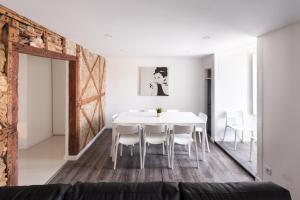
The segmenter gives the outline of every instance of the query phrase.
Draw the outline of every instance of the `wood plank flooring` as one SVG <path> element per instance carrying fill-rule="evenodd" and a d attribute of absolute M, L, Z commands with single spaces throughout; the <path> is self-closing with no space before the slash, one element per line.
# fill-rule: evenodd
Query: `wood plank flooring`
<path fill-rule="evenodd" d="M 234 147 L 234 142 L 218 142 L 219 145 L 223 148 L 235 159 L 242 165 L 252 174 L 255 176 L 257 173 L 257 147 L 258 146 L 254 145 L 253 152 L 253 157 L 251 162 L 249 161 L 250 157 L 250 142 L 245 142 L 243 143 L 239 142 L 237 146 L 237 150 L 235 152 Z"/>
<path fill-rule="evenodd" d="M 98 182 L 102 181 L 113 182 L 142 182 L 159 181 L 204 182 L 225 182 L 248 181 L 253 181 L 252 177 L 250 176 L 214 144 L 210 143 L 211 151 L 212 152 L 207 154 L 207 161 L 205 162 L 200 161 L 200 169 L 197 169 L 196 165 L 194 150 L 192 147 L 192 156 L 189 158 L 187 150 L 181 145 L 175 147 L 175 154 L 174 170 L 167 168 L 167 156 L 162 156 L 162 149 L 161 145 L 152 145 L 147 148 L 147 155 L 145 165 L 145 169 L 139 169 L 139 151 L 137 146 L 135 149 L 133 158 L 130 155 L 130 151 L 127 147 L 123 148 L 123 156 L 118 158 L 117 169 L 113 171 L 113 164 L 110 157 L 111 133 L 111 129 L 107 129 L 102 134 L 88 150 L 76 161 L 68 161 L 55 176 L 48 183 L 75 183 L 79 181 L 84 182 Z"/>

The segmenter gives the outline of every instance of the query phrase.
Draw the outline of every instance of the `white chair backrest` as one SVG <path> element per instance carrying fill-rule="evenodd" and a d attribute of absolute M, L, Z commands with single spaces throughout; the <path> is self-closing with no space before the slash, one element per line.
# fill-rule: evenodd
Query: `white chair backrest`
<path fill-rule="evenodd" d="M 199 111 L 198 117 L 202 119 L 206 124 L 207 122 L 208 116 L 204 113 L 200 112 Z"/>
<path fill-rule="evenodd" d="M 112 121 L 116 121 L 115 120 L 118 116 L 118 114 L 114 114 L 112 117 Z"/>
<path fill-rule="evenodd" d="M 139 132 L 139 125 L 118 125 L 117 128 L 118 134 L 135 134 Z"/>
<path fill-rule="evenodd" d="M 131 109 L 130 108 L 129 112 L 143 112 L 143 110 Z"/>
<path fill-rule="evenodd" d="M 151 133 L 149 134 L 154 133 L 162 133 L 166 132 L 167 128 L 167 126 L 165 125 L 145 125 L 144 128 L 144 130 L 146 134 Z"/>
<path fill-rule="evenodd" d="M 244 116 L 244 124 L 248 126 L 249 127 L 253 128 L 253 130 L 256 130 L 257 128 L 257 116 L 252 114 Z"/>
<path fill-rule="evenodd" d="M 173 128 L 173 133 L 176 134 L 192 134 L 194 132 L 195 126 L 193 125 L 174 125 Z"/>
<path fill-rule="evenodd" d="M 179 110 L 177 109 L 167 109 L 167 112 L 179 112 Z"/>
<path fill-rule="evenodd" d="M 148 112 L 156 112 L 156 110 L 154 109 L 149 109 Z"/>
<path fill-rule="evenodd" d="M 243 111 L 230 111 L 226 112 L 226 123 L 232 125 L 243 125 L 244 123 L 244 115 Z"/>

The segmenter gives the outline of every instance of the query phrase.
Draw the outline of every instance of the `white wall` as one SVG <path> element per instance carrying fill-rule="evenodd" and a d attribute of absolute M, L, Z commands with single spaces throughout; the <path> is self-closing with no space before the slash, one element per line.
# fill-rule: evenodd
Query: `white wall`
<path fill-rule="evenodd" d="M 65 135 L 68 131 L 68 62 L 58 60 L 54 60 L 22 54 L 20 54 L 19 61 L 19 72 L 18 79 L 19 83 L 18 87 L 19 97 L 19 120 L 18 124 L 19 136 L 19 149 L 26 149 L 54 135 Z"/>
<path fill-rule="evenodd" d="M 18 136 L 19 140 L 18 141 L 18 145 L 20 149 L 24 149 L 28 148 L 27 139 L 28 135 L 27 122 L 27 112 L 28 108 L 27 104 L 28 100 L 27 96 L 28 84 L 28 56 L 23 54 L 19 54 L 19 66 L 18 87 L 19 104 L 18 109 Z"/>
<path fill-rule="evenodd" d="M 52 83 L 53 113 L 52 120 L 53 118 L 53 134 L 56 135 L 65 135 L 67 131 L 68 123 L 68 116 L 66 115 L 68 112 L 68 63 L 67 61 L 59 60 L 55 60 L 53 59 L 51 65 L 52 63 Z"/>
<path fill-rule="evenodd" d="M 253 101 L 252 96 L 252 55 L 255 45 L 247 45 L 242 47 L 228 51 L 223 53 L 219 53 L 215 54 L 214 79 L 214 138 L 217 142 L 223 138 L 226 121 L 225 116 L 226 111 L 232 111 L 239 110 L 243 111 L 247 115 L 251 114 L 252 112 Z M 234 135 L 229 128 L 226 137 L 225 141 L 234 141 Z M 250 134 L 245 136 L 245 140 L 249 140 Z"/>
<path fill-rule="evenodd" d="M 106 83 L 106 126 L 111 126 L 111 116 L 116 113 L 127 111 L 130 109 L 152 109 L 159 106 L 165 109 L 179 109 L 183 111 L 190 111 L 197 113 L 200 111 L 204 111 L 204 71 L 201 65 L 201 60 L 196 58 L 107 58 Z M 139 66 L 165 66 L 169 67 L 169 96 L 167 97 L 139 96 L 138 86 L 139 80 Z"/>
<path fill-rule="evenodd" d="M 19 68 L 20 68 L 19 75 L 19 88 L 18 88 L 20 96 L 19 95 L 20 110 L 19 108 L 20 124 L 18 127 L 19 133 L 19 148 L 28 148 L 52 136 L 52 99 L 51 76 L 51 60 L 49 59 L 38 57 L 23 55 L 21 53 L 20 57 Z"/>
<path fill-rule="evenodd" d="M 277 31 L 269 33 L 260 37 L 258 46 L 260 47 L 258 57 L 259 67 L 263 68 L 258 76 L 262 78 L 259 89 L 262 90 L 258 99 L 262 99 L 259 106 L 263 109 L 259 114 L 262 121 L 262 127 L 258 130 L 262 131 L 262 143 L 260 148 L 262 149 L 263 167 L 261 177 L 264 181 L 273 181 L 290 189 L 294 200 L 300 199 L 300 161 L 299 156 L 300 148 L 299 144 L 300 140 L 299 128 L 300 110 L 300 92 L 299 88 L 300 82 L 300 32 L 300 23 L 291 25 Z M 272 176 L 268 175 L 264 169 L 268 167 L 272 168 Z"/>

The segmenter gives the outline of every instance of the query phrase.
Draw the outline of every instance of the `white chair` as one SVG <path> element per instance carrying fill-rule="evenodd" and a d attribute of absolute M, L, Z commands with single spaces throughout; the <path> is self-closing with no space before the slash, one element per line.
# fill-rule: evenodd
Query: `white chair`
<path fill-rule="evenodd" d="M 204 134 L 205 140 L 204 142 L 208 152 L 210 152 L 209 144 L 208 139 L 206 127 L 208 116 L 205 114 L 201 112 L 199 112 L 198 117 L 202 119 L 205 123 L 205 130 L 203 130 L 203 128 L 199 126 L 196 126 L 196 133 L 198 133 L 199 139 L 200 144 L 201 142 L 201 133 Z"/>
<path fill-rule="evenodd" d="M 255 138 L 254 134 L 252 134 L 250 140 L 250 151 L 249 162 L 252 162 L 253 160 L 253 154 L 255 142 L 257 141 L 256 136 Z"/>
<path fill-rule="evenodd" d="M 179 112 L 179 110 L 177 109 L 167 109 L 166 113 L 167 112 L 170 113 Z M 169 127 L 170 132 L 171 131 L 173 130 L 173 126 L 171 124 Z"/>
<path fill-rule="evenodd" d="M 112 117 L 112 122 L 115 121 L 115 120 L 118 116 L 118 114 L 114 114 Z"/>
<path fill-rule="evenodd" d="M 143 163 L 143 167 L 144 169 L 146 154 L 147 148 L 147 144 L 162 144 L 163 154 L 164 156 L 165 147 L 165 143 L 167 147 L 168 165 L 169 166 L 170 166 L 170 162 L 169 143 L 169 136 L 168 132 L 167 127 L 166 125 L 145 125 L 144 128 L 143 137 L 144 135 L 144 146 Z"/>
<path fill-rule="evenodd" d="M 237 148 L 237 141 L 238 133 L 241 132 L 242 132 L 242 140 L 240 141 L 244 142 L 244 132 L 252 132 L 254 131 L 254 127 L 249 126 L 249 124 L 245 123 L 244 118 L 244 113 L 241 111 L 233 111 L 231 112 L 226 112 L 226 123 L 224 132 L 223 141 L 225 141 L 227 130 L 229 128 L 233 129 L 235 133 L 235 143 L 234 150 L 238 149 Z"/>
<path fill-rule="evenodd" d="M 173 128 L 173 134 L 171 134 L 171 142 L 170 147 L 171 157 L 172 163 L 171 161 L 171 166 L 172 170 L 174 167 L 174 158 L 175 154 L 174 149 L 175 144 L 185 145 L 190 145 L 194 142 L 195 146 L 197 165 L 198 169 L 199 167 L 199 163 L 197 145 L 196 134 L 194 134 L 195 132 L 195 126 L 193 125 L 174 125 Z M 189 157 L 190 155 L 190 150 L 189 152 Z"/>
<path fill-rule="evenodd" d="M 115 120 L 118 116 L 118 114 L 114 114 L 112 117 L 112 122 L 115 121 Z M 121 143 L 120 150 L 120 155 L 122 158 L 123 146 Z M 134 145 L 132 145 L 131 150 L 131 156 L 133 156 L 133 151 Z"/>
<path fill-rule="evenodd" d="M 117 133 L 115 141 L 116 141 L 115 148 L 115 152 L 116 152 L 115 156 L 114 165 L 114 169 L 116 169 L 117 160 L 118 154 L 118 148 L 119 144 L 125 145 L 127 146 L 131 146 L 135 144 L 139 143 L 140 157 L 140 167 L 142 170 L 142 153 L 141 142 L 142 144 L 141 137 L 141 133 L 139 125 L 118 125 L 117 128 Z"/>
<path fill-rule="evenodd" d="M 175 109 L 167 109 L 167 112 L 179 112 L 179 110 Z"/>
<path fill-rule="evenodd" d="M 252 162 L 253 160 L 253 158 L 254 146 L 257 141 L 257 134 L 256 136 L 257 132 L 257 122 L 256 115 L 249 115 L 249 116 L 245 118 L 245 123 L 249 125 L 248 126 L 253 128 L 253 130 L 249 132 L 251 133 L 250 138 L 250 150 L 249 161 Z"/>

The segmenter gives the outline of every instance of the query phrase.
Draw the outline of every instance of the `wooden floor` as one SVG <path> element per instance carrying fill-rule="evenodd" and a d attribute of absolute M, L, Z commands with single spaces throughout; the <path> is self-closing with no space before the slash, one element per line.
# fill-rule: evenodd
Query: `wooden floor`
<path fill-rule="evenodd" d="M 242 165 L 252 174 L 255 176 L 257 173 L 257 147 L 258 146 L 254 145 L 253 153 L 253 157 L 251 162 L 249 161 L 250 157 L 250 142 L 245 142 L 243 143 L 239 142 L 237 146 L 237 150 L 234 150 L 234 142 L 218 142 L 219 145 L 225 150 L 235 159 Z"/>
<path fill-rule="evenodd" d="M 139 182 L 162 181 L 208 182 L 225 182 L 248 181 L 254 181 L 251 177 L 215 145 L 211 143 L 211 153 L 207 154 L 207 161 L 205 162 L 200 161 L 200 169 L 197 169 L 194 153 L 189 159 L 187 150 L 180 145 L 175 147 L 175 165 L 173 170 L 167 167 L 167 156 L 162 156 L 161 153 L 162 152 L 161 145 L 151 145 L 147 154 L 145 165 L 145 169 L 139 169 L 139 157 L 138 148 L 135 149 L 134 156 L 130 158 L 130 151 L 126 148 L 123 149 L 123 157 L 119 157 L 118 160 L 117 169 L 113 171 L 113 164 L 110 157 L 111 133 L 111 129 L 107 129 L 103 133 L 78 161 L 68 161 L 62 169 L 58 172 L 56 176 L 51 179 L 48 183 L 74 183 L 79 181 L 86 182 L 97 182 L 101 181 L 118 182 Z"/>

